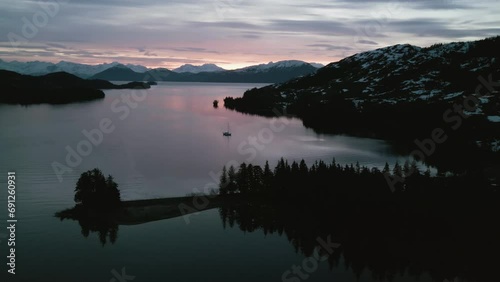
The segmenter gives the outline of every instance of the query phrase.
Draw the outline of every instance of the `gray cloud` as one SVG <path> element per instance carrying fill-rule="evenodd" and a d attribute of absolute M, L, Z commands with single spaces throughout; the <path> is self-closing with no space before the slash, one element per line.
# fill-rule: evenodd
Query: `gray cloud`
<path fill-rule="evenodd" d="M 355 22 L 356 25 L 364 27 L 369 27 L 376 31 L 381 30 L 385 32 L 395 32 L 412 36 L 425 37 L 440 37 L 444 39 L 453 38 L 458 39 L 468 37 L 486 37 L 500 34 L 500 27 L 492 28 L 486 28 L 460 27 L 443 20 L 428 18 L 414 18 L 416 19 L 398 20 L 394 20 L 383 23 L 371 20 L 359 20 Z M 379 37 L 375 34 L 368 34 L 369 37 Z"/>
<path fill-rule="evenodd" d="M 309 32 L 312 33 L 326 35 L 352 35 L 356 33 L 353 28 L 346 26 L 346 24 L 339 21 L 311 20 L 272 20 L 266 27 L 270 29 L 279 31 L 297 33 Z"/>
<path fill-rule="evenodd" d="M 245 34 L 247 35 L 242 35 L 242 37 L 250 39 L 256 39 L 261 38 L 261 36 L 250 34 Z"/>
<path fill-rule="evenodd" d="M 462 0 L 337 0 L 327 4 L 318 5 L 318 7 L 324 8 L 328 8 L 334 6 L 340 6 L 346 8 L 366 8 L 375 5 L 388 5 L 405 7 L 418 10 L 431 10 L 442 9 L 446 10 L 459 9 L 467 9 L 474 8 L 472 3 Z"/>
<path fill-rule="evenodd" d="M 412 3 L 409 3 L 409 5 L 412 5 L 414 9 L 437 10 L 445 10 L 458 9 L 462 10 L 469 9 L 474 9 L 475 7 L 469 4 L 464 1 L 440 0 L 437 0 L 439 1 L 416 1 Z"/>
<path fill-rule="evenodd" d="M 356 42 L 360 44 L 373 45 L 378 45 L 378 43 L 370 40 L 365 40 L 361 39 L 363 40 L 359 40 Z"/>
<path fill-rule="evenodd" d="M 328 44 L 309 44 L 311 45 L 306 45 L 310 47 L 315 47 L 324 48 L 324 49 L 329 51 L 336 50 L 349 50 L 353 49 L 351 47 L 341 46 L 334 45 Z"/>
<path fill-rule="evenodd" d="M 220 52 L 212 50 L 205 49 L 207 48 L 193 47 L 177 47 L 173 48 L 166 48 L 164 49 L 171 50 L 182 52 L 186 52 L 203 53 L 212 53 L 216 54 Z"/>
<path fill-rule="evenodd" d="M 211 22 L 207 22 L 191 21 L 193 22 L 188 22 L 188 26 L 192 27 L 193 28 L 214 28 L 235 29 L 256 29 L 260 28 L 260 27 L 254 24 L 246 23 L 247 22 L 233 21 L 227 21 Z"/>

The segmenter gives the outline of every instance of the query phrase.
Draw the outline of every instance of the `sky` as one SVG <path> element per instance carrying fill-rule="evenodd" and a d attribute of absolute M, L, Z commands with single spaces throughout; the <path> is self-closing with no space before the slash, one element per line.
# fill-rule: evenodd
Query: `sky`
<path fill-rule="evenodd" d="M 474 40 L 500 35 L 500 1 L 428 0 L 375 0 L 369 1 L 353 0 L 132 0 L 0 0 L 0 58 L 4 60 L 61 62 L 61 60 L 89 64 L 109 63 L 115 61 L 152 67 L 174 68 L 187 63 L 198 65 L 206 63 L 214 63 L 227 69 L 283 60 L 299 60 L 327 64 L 357 53 L 396 44 L 408 43 L 423 47 L 438 43 Z"/>

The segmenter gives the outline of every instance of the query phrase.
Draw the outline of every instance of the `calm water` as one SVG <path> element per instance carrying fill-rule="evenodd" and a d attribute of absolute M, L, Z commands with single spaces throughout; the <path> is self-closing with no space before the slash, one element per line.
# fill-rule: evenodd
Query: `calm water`
<path fill-rule="evenodd" d="M 162 83 L 148 90 L 145 100 L 129 106 L 119 100 L 132 92 L 127 90 L 107 91 L 105 100 L 69 105 L 38 105 L 29 107 L 0 105 L 0 147 L 2 151 L 0 164 L 1 180 L 1 227 L 5 224 L 6 175 L 8 171 L 17 171 L 17 274 L 14 281 L 110 281 L 113 277 L 112 270 L 126 268 L 126 273 L 136 277 L 133 281 L 280 281 L 283 272 L 304 261 L 304 255 L 295 252 L 287 239 L 277 234 L 267 235 L 259 231 L 243 233 L 237 227 L 224 229 L 217 210 L 210 210 L 191 217 L 190 225 L 180 218 L 133 226 L 120 226 L 118 239 L 114 245 L 101 246 L 95 232 L 85 239 L 77 222 L 69 221 L 60 222 L 53 216 L 56 211 L 73 206 L 73 189 L 79 174 L 96 166 L 114 176 L 121 189 L 123 199 L 138 199 L 185 195 L 213 185 L 213 176 L 226 164 L 237 164 L 245 161 L 263 165 L 267 159 L 273 167 L 280 157 L 297 160 L 304 159 L 309 163 L 319 159 L 330 162 L 334 156 L 339 163 L 359 162 L 363 165 L 382 167 L 386 161 L 393 163 L 402 157 L 394 155 L 384 141 L 339 136 L 319 135 L 303 127 L 299 120 L 283 118 L 270 119 L 246 115 L 224 109 L 222 101 L 225 96 L 241 96 L 246 89 L 260 86 L 253 84 L 214 84 Z M 58 177 L 52 166 L 55 161 L 66 166 L 67 147 L 76 150 L 79 143 L 87 139 L 82 132 L 98 128 L 103 119 L 110 119 L 115 131 L 103 134 L 102 143 L 92 146 L 90 154 L 83 156 L 79 164 Z M 340 267 L 330 270 L 325 262 L 306 281 L 372 281 L 368 271 L 357 280 L 350 270 Z M 2 254 L 1 277 L 6 276 L 5 255 L 7 246 L 4 238 L 0 237 Z M 229 127 L 233 135 L 230 139 L 223 137 L 221 133 Z M 221 102 L 218 109 L 213 108 L 212 102 L 215 98 Z M 414 281 L 404 277 L 397 281 Z M 0 235 L 5 233 L 3 226 Z"/>

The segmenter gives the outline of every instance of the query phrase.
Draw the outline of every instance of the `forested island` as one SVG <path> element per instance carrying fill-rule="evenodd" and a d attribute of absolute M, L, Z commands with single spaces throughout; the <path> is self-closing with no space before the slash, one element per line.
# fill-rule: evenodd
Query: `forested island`
<path fill-rule="evenodd" d="M 51 104 L 62 104 L 87 101 L 104 98 L 106 94 L 101 90 L 112 89 L 146 89 L 150 88 L 150 84 L 145 82 L 132 82 L 121 85 L 114 84 L 108 81 L 96 79 L 90 80 L 80 78 L 74 75 L 63 72 L 53 73 L 41 76 L 35 76 L 23 75 L 10 71 L 0 70 L 0 84 L 3 88 L 0 97 L 0 103 L 11 104 L 23 104 L 21 105 L 48 103 Z"/>

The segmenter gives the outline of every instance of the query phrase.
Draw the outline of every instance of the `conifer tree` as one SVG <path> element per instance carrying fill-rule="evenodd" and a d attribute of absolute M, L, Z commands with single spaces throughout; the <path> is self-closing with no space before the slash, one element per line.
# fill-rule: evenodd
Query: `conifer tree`
<path fill-rule="evenodd" d="M 273 173 L 270 168 L 268 161 L 266 161 L 263 173 L 263 185 L 266 192 L 270 192 L 271 188 L 272 188 L 273 178 L 274 177 Z"/>
<path fill-rule="evenodd" d="M 227 190 L 228 194 L 231 194 L 236 193 L 237 188 L 236 183 L 236 173 L 235 169 L 233 165 L 232 164 L 228 170 L 228 181 Z"/>
<path fill-rule="evenodd" d="M 393 169 L 393 175 L 398 176 L 402 178 L 403 177 L 403 173 L 401 165 L 400 166 L 399 161 L 396 161 L 396 162 Z"/>
<path fill-rule="evenodd" d="M 382 171 L 382 173 L 386 174 L 390 174 L 390 167 L 388 163 L 386 162 L 384 167 Z"/>
<path fill-rule="evenodd" d="M 228 177 L 227 172 L 225 164 L 223 167 L 221 177 L 220 175 L 219 191 L 221 195 L 225 195 L 228 194 Z"/>
<path fill-rule="evenodd" d="M 403 173 L 404 177 L 410 177 L 412 173 L 409 161 L 407 160 L 406 160 L 403 166 Z"/>

